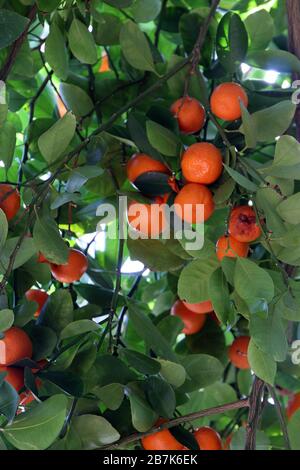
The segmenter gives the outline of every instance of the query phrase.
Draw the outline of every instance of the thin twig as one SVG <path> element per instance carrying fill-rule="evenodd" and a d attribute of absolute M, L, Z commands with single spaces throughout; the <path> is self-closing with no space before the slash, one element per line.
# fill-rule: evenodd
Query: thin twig
<path fill-rule="evenodd" d="M 200 418 L 209 416 L 217 414 L 221 414 L 228 411 L 240 409 L 249 407 L 249 403 L 248 399 L 244 399 L 239 401 L 215 407 L 207 409 L 192 413 L 172 419 L 157 426 L 157 425 L 148 431 L 144 433 L 136 433 L 121 439 L 115 443 L 108 446 L 101 447 L 101 449 L 112 449 L 132 443 L 137 441 L 144 437 L 160 431 L 164 429 L 168 429 L 181 424 L 193 421 Z"/>
<path fill-rule="evenodd" d="M 274 402 L 279 420 L 281 427 L 287 450 L 291 450 L 291 446 L 287 428 L 287 426 L 284 414 L 280 403 L 275 390 L 274 387 L 271 386 L 267 384 L 267 387 L 270 394 L 274 401 Z"/>

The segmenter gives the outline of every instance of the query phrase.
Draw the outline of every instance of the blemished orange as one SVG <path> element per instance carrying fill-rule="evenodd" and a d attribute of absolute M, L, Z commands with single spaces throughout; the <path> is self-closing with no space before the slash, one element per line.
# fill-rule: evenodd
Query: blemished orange
<path fill-rule="evenodd" d="M 60 282 L 67 283 L 71 283 L 79 280 L 82 276 L 88 269 L 88 262 L 87 258 L 81 251 L 74 249 L 70 249 L 67 264 L 59 265 L 51 263 L 50 265 L 52 274 L 54 278 Z"/>
<path fill-rule="evenodd" d="M 154 433 L 148 436 L 142 437 L 141 442 L 144 450 L 154 450 L 152 451 L 159 450 L 163 451 L 172 450 L 183 450 L 184 446 L 178 441 L 175 438 L 168 429 L 164 429 L 164 430 Z"/>
<path fill-rule="evenodd" d="M 134 183 L 137 178 L 143 174 L 147 172 L 157 172 L 166 174 L 170 174 L 169 170 L 162 162 L 158 161 L 143 153 L 136 153 L 131 157 L 127 163 L 127 176 L 130 182 Z"/>
<path fill-rule="evenodd" d="M 203 127 L 205 123 L 206 117 L 205 109 L 202 105 L 197 99 L 188 96 L 179 99 L 174 102 L 171 107 L 171 111 L 177 120 L 179 128 L 182 133 L 188 134 L 192 134 L 200 131 Z"/>
<path fill-rule="evenodd" d="M 181 162 L 182 173 L 185 179 L 189 182 L 209 185 L 215 182 L 220 177 L 223 170 L 222 159 L 222 155 L 219 149 L 211 143 L 202 142 L 200 143 L 196 143 L 190 146 L 183 154 Z"/>
<path fill-rule="evenodd" d="M 184 324 L 184 327 L 182 331 L 185 335 L 192 335 L 200 331 L 203 327 L 205 323 L 206 319 L 206 315 L 200 315 L 193 312 L 186 307 L 182 301 L 177 300 L 173 306 L 172 305 L 171 314 L 180 318 Z"/>
<path fill-rule="evenodd" d="M 19 211 L 21 202 L 20 201 L 20 195 L 18 189 L 15 188 L 8 184 L 0 184 L 0 207 L 5 214 L 8 221 L 14 218 L 18 211 Z"/>
<path fill-rule="evenodd" d="M 224 83 L 218 86 L 213 92 L 210 101 L 211 110 L 214 115 L 223 120 L 228 121 L 232 121 L 236 120 L 240 118 L 242 113 L 240 103 L 241 101 L 245 107 L 248 107 L 249 102 L 247 94 L 242 86 L 236 83 L 231 82 L 229 83 Z"/>
<path fill-rule="evenodd" d="M 200 428 L 194 432 L 194 436 L 199 446 L 200 450 L 211 451 L 223 450 L 222 449 L 222 443 L 220 435 L 213 429 L 211 427 L 205 426 Z"/>
<path fill-rule="evenodd" d="M 216 245 L 216 252 L 217 256 L 220 261 L 225 257 L 229 257 L 233 258 L 240 257 L 247 257 L 249 252 L 249 243 L 243 243 L 238 241 L 230 235 L 229 236 L 223 235 L 225 236 L 220 237 Z"/>
<path fill-rule="evenodd" d="M 0 373 L 6 372 L 5 373 L 7 374 L 4 379 L 7 382 L 18 392 L 24 387 L 24 374 L 23 369 L 19 368 L 13 367 L 0 366 Z"/>
<path fill-rule="evenodd" d="M 34 317 L 38 317 L 44 305 L 48 299 L 49 295 L 44 291 L 37 289 L 29 289 L 25 294 L 27 300 L 35 302 L 38 304 L 38 307 L 35 313 L 34 312 Z"/>
<path fill-rule="evenodd" d="M 167 225 L 165 214 L 162 205 L 165 203 L 163 198 L 157 196 L 154 200 L 153 204 L 149 203 L 140 203 L 136 201 L 131 201 L 128 206 L 128 222 L 132 228 L 148 237 L 157 237 L 166 229 Z"/>
<path fill-rule="evenodd" d="M 21 329 L 17 327 L 12 327 L 4 333 L 4 337 L 0 341 L 0 365 L 10 365 L 22 360 L 23 359 L 32 357 L 32 344 L 30 339 L 28 335 Z"/>
<path fill-rule="evenodd" d="M 188 183 L 182 188 L 175 198 L 174 202 L 175 206 L 175 211 L 178 217 L 191 224 L 198 223 L 196 224 L 202 223 L 208 219 L 213 214 L 215 206 L 212 193 L 206 186 L 200 184 L 194 183 Z M 204 212 L 202 217 L 201 214 L 197 214 L 197 206 L 202 204 L 203 206 Z M 190 209 L 187 205 L 191 205 Z"/>
<path fill-rule="evenodd" d="M 250 340 L 250 337 L 246 336 L 241 336 L 237 338 L 236 338 L 232 344 L 229 348 L 228 352 L 229 358 L 232 364 L 236 367 L 240 369 L 249 369 L 250 365 L 248 361 L 248 348 Z"/>
<path fill-rule="evenodd" d="M 287 408 L 287 413 L 288 419 L 291 419 L 294 414 L 300 409 L 300 392 L 295 394 L 294 394 L 290 400 L 289 400 Z"/>
<path fill-rule="evenodd" d="M 191 311 L 198 314 L 204 314 L 211 313 L 213 310 L 213 306 L 210 300 L 206 301 L 198 303 L 189 303 L 185 301 L 183 301 L 184 305 Z"/>
<path fill-rule="evenodd" d="M 246 243 L 255 241 L 259 238 L 261 234 L 261 230 L 257 222 L 256 214 L 253 208 L 249 206 L 243 205 L 245 206 L 239 206 L 233 209 L 230 215 L 229 224 L 229 232 L 237 241 Z"/>

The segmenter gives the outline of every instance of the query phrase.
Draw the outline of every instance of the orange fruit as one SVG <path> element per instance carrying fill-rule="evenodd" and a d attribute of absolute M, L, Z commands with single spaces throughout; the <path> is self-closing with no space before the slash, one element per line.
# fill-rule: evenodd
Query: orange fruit
<path fill-rule="evenodd" d="M 198 314 L 204 314 L 211 313 L 213 310 L 213 306 L 211 302 L 212 301 L 207 301 L 193 304 L 183 301 L 184 305 L 191 311 Z"/>
<path fill-rule="evenodd" d="M 179 128 L 183 133 L 188 134 L 192 134 L 200 131 L 203 127 L 205 123 L 206 117 L 205 109 L 202 105 L 197 99 L 193 98 L 187 96 L 179 99 L 174 102 L 171 107 L 171 111 L 173 115 L 174 115 L 178 122 Z"/>
<path fill-rule="evenodd" d="M 240 118 L 242 113 L 241 112 L 240 102 L 242 102 L 246 108 L 249 102 L 248 97 L 244 89 L 239 84 L 235 83 L 223 83 L 216 88 L 213 92 L 211 97 L 210 104 L 212 113 L 219 118 L 226 121 L 232 121 L 236 120 Z"/>
<path fill-rule="evenodd" d="M 175 206 L 175 211 L 178 217 L 189 223 L 202 223 L 210 217 L 214 211 L 214 203 L 212 194 L 210 190 L 205 186 L 200 184 L 192 183 L 188 183 L 182 188 L 175 198 L 174 202 Z M 197 205 L 203 205 L 204 213 L 202 217 L 201 214 L 197 214 Z"/>
<path fill-rule="evenodd" d="M 36 260 L 40 263 L 49 263 L 49 262 L 44 255 L 40 252 L 39 251 L 38 260 Z"/>
<path fill-rule="evenodd" d="M 18 393 L 24 386 L 24 374 L 23 369 L 18 368 L 14 367 L 10 367 L 0 366 L 0 373 L 6 372 L 4 373 L 8 374 L 6 375 L 4 380 L 10 384 Z"/>
<path fill-rule="evenodd" d="M 31 289 L 26 292 L 25 297 L 26 295 L 27 300 L 36 302 L 38 304 L 38 308 L 35 313 L 33 317 L 38 317 L 41 311 L 49 296 L 47 293 L 41 290 L 35 289 Z"/>
<path fill-rule="evenodd" d="M 198 443 L 200 450 L 212 451 L 212 450 L 216 451 L 217 450 L 222 450 L 222 442 L 219 434 L 213 429 L 207 426 L 200 428 L 194 432 L 194 436 L 196 440 Z"/>
<path fill-rule="evenodd" d="M 256 214 L 254 210 L 249 206 L 239 206 L 233 209 L 230 215 L 229 226 L 229 232 L 237 241 L 245 243 L 248 242 L 252 242 L 259 238 L 261 234 L 261 229 L 257 223 Z"/>
<path fill-rule="evenodd" d="M 51 263 L 50 265 L 52 274 L 54 278 L 60 282 L 71 283 L 79 280 L 83 274 L 87 271 L 88 266 L 88 262 L 87 258 L 81 251 L 74 249 L 69 249 L 69 255 L 67 263 L 63 265 L 58 265 Z"/>
<path fill-rule="evenodd" d="M 180 442 L 176 440 L 168 429 L 164 429 L 164 430 L 154 433 L 148 436 L 142 437 L 141 442 L 144 450 L 183 450 L 184 446 Z M 165 421 L 160 419 L 155 425 L 158 425 Z"/>
<path fill-rule="evenodd" d="M 236 367 L 240 369 L 249 369 L 250 367 L 247 356 L 249 343 L 250 341 L 250 337 L 246 336 L 241 336 L 237 338 L 236 338 L 230 347 L 228 352 L 229 358 L 232 364 Z"/>
<path fill-rule="evenodd" d="M 289 400 L 287 408 L 287 413 L 288 419 L 291 419 L 294 414 L 300 409 L 300 392 L 295 394 L 294 394 L 290 400 Z"/>
<path fill-rule="evenodd" d="M 127 164 L 127 176 L 130 182 L 134 183 L 137 178 L 141 175 L 147 172 L 158 172 L 167 174 L 171 174 L 169 170 L 163 163 L 159 161 L 154 159 L 147 155 L 142 153 L 138 153 L 133 155 L 130 159 Z"/>
<path fill-rule="evenodd" d="M 104 54 L 102 57 L 101 64 L 98 71 L 99 71 L 99 73 L 109 72 L 111 70 L 110 68 L 110 64 L 109 59 L 107 54 Z"/>
<path fill-rule="evenodd" d="M 32 357 L 32 344 L 30 339 L 26 333 L 21 329 L 17 327 L 12 327 L 4 333 L 4 338 L 0 339 L 0 365 L 10 365 L 23 359 Z"/>
<path fill-rule="evenodd" d="M 128 222 L 132 228 L 136 230 L 142 234 L 150 238 L 153 237 L 158 237 L 166 228 L 167 224 L 164 212 L 162 206 L 165 203 L 163 198 L 159 197 L 156 197 L 153 204 L 141 203 L 134 201 L 130 201 L 128 208 Z"/>
<path fill-rule="evenodd" d="M 181 319 L 184 324 L 184 327 L 182 331 L 185 335 L 191 335 L 196 333 L 200 331 L 203 327 L 205 323 L 206 319 L 206 315 L 199 315 L 191 311 L 186 307 L 182 301 L 177 300 L 173 306 L 171 310 L 171 315 L 177 316 Z"/>
<path fill-rule="evenodd" d="M 0 207 L 5 214 L 8 221 L 14 218 L 20 208 L 20 196 L 19 191 L 15 188 L 8 184 L 0 184 Z"/>
<path fill-rule="evenodd" d="M 248 243 L 243 243 L 238 241 L 230 235 L 230 236 L 223 235 L 225 236 L 220 237 L 217 243 L 216 248 L 216 252 L 217 256 L 220 261 L 225 257 L 229 257 L 233 258 L 238 257 L 247 257 L 249 251 L 249 247 Z"/>
<path fill-rule="evenodd" d="M 181 161 L 181 165 L 183 176 L 188 182 L 204 184 L 212 184 L 220 177 L 223 169 L 222 160 L 222 156 L 220 150 L 212 144 L 203 142 L 204 143 L 196 143 L 190 146 L 184 153 Z"/>

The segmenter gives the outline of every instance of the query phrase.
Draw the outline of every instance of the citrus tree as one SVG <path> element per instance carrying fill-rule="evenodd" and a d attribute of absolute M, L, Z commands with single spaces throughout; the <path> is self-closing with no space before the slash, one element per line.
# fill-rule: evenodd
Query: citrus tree
<path fill-rule="evenodd" d="M 0 0 L 0 291 L 0 449 L 34 450 L 126 449 L 143 448 L 147 450 L 299 449 L 300 403 L 299 331 L 300 311 L 300 205 L 300 116 L 297 110 L 300 67 L 299 3 L 291 0 Z M 165 215 L 174 203 L 174 216 L 190 228 L 180 238 L 173 219 Z M 189 243 L 198 233 L 205 241 L 196 249 Z M 130 230 L 127 239 L 123 234 L 126 205 Z M 142 217 L 137 220 L 131 208 L 138 207 Z M 155 219 L 152 207 L 162 209 Z M 162 236 L 168 226 L 168 237 Z"/>

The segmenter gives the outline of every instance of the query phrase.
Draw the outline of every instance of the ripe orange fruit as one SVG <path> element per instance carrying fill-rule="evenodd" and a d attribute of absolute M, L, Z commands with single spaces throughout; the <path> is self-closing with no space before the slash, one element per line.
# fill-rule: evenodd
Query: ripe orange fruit
<path fill-rule="evenodd" d="M 244 89 L 239 84 L 235 83 L 223 83 L 216 88 L 212 94 L 210 102 L 211 109 L 212 113 L 222 120 L 229 121 L 233 121 L 239 119 L 241 116 L 241 112 L 240 101 L 247 107 L 249 102 L 248 97 Z"/>
<path fill-rule="evenodd" d="M 300 392 L 295 394 L 294 394 L 290 400 L 289 400 L 287 408 L 287 413 L 288 419 L 291 419 L 294 414 L 300 409 Z"/>
<path fill-rule="evenodd" d="M 245 243 L 254 241 L 261 236 L 261 230 L 259 226 L 256 221 L 256 214 L 252 207 L 246 206 L 240 206 L 233 209 L 230 215 L 229 226 L 229 232 L 237 241 Z"/>
<path fill-rule="evenodd" d="M 4 333 L 4 338 L 0 340 L 0 365 L 10 365 L 23 359 L 32 357 L 32 344 L 30 339 L 26 333 L 21 329 L 17 327 L 12 327 Z"/>
<path fill-rule="evenodd" d="M 87 271 L 88 266 L 88 262 L 87 258 L 81 251 L 74 249 L 70 249 L 67 263 L 63 265 L 58 265 L 51 263 L 50 265 L 52 274 L 54 278 L 60 282 L 71 283 L 79 280 L 83 274 Z"/>
<path fill-rule="evenodd" d="M 14 367 L 10 367 L 0 366 L 0 373 L 4 372 L 8 375 L 6 375 L 4 380 L 14 387 L 17 392 L 19 392 L 24 386 L 24 374 L 23 369 L 18 368 Z"/>
<path fill-rule="evenodd" d="M 222 450 L 222 442 L 219 434 L 213 429 L 207 426 L 200 428 L 194 432 L 194 436 L 200 448 L 200 450 L 208 450 L 206 451 L 214 450 L 214 451 L 218 450 Z"/>
<path fill-rule="evenodd" d="M 25 297 L 26 295 L 27 300 L 36 302 L 38 304 L 38 308 L 35 313 L 33 317 L 38 317 L 41 311 L 49 296 L 47 293 L 41 290 L 35 289 L 31 289 L 26 292 Z"/>
<path fill-rule="evenodd" d="M 144 450 L 183 450 L 184 446 L 180 442 L 176 440 L 168 429 L 164 429 L 164 430 L 154 433 L 148 436 L 142 437 L 141 442 Z M 163 420 L 159 420 L 156 424 L 159 425 Z"/>
<path fill-rule="evenodd" d="M 205 123 L 206 115 L 205 110 L 201 103 L 197 99 L 193 98 L 187 96 L 179 99 L 174 102 L 171 107 L 171 111 L 172 113 L 178 121 L 179 128 L 183 133 L 188 134 L 192 134 L 200 131 L 203 127 Z"/>
<path fill-rule="evenodd" d="M 213 306 L 211 302 L 212 301 L 207 301 L 193 304 L 183 301 L 184 305 L 191 311 L 198 314 L 202 314 L 211 313 L 213 310 Z"/>
<path fill-rule="evenodd" d="M 39 251 L 38 260 L 36 260 L 40 263 L 49 263 L 49 262 L 44 255 L 40 252 Z"/>
<path fill-rule="evenodd" d="M 206 319 L 206 315 L 198 315 L 191 311 L 186 307 L 182 301 L 177 300 L 173 306 L 171 310 L 171 314 L 179 317 L 183 321 L 184 325 L 182 332 L 186 335 L 192 335 L 200 331 L 203 327 L 205 323 Z"/>
<path fill-rule="evenodd" d="M 167 174 L 171 174 L 169 170 L 163 163 L 159 161 L 154 159 L 147 155 L 142 153 L 138 153 L 133 155 L 130 159 L 127 164 L 127 176 L 130 182 L 134 183 L 137 178 L 141 175 L 147 172 L 158 172 Z"/>
<path fill-rule="evenodd" d="M 178 217 L 189 223 L 202 223 L 210 217 L 214 211 L 214 207 L 215 207 L 212 194 L 210 190 L 205 186 L 200 184 L 192 183 L 188 183 L 183 187 L 177 195 L 174 201 L 175 207 L 175 211 Z M 202 217 L 201 214 L 197 214 L 197 205 L 203 205 L 204 213 Z"/>
<path fill-rule="evenodd" d="M 219 178 L 223 169 L 221 151 L 211 143 L 201 142 L 203 143 L 196 143 L 190 146 L 184 153 L 181 162 L 181 166 L 183 175 L 188 182 L 204 184 L 212 184 Z"/>
<path fill-rule="evenodd" d="M 14 218 L 20 208 L 20 196 L 19 191 L 15 188 L 8 184 L 0 184 L 0 207 L 6 215 L 8 221 Z"/>
<path fill-rule="evenodd" d="M 134 201 L 130 201 L 128 208 L 128 222 L 132 228 L 136 230 L 142 234 L 148 237 L 156 237 L 160 235 L 166 228 L 167 224 L 164 211 L 161 205 L 165 203 L 162 197 L 156 197 L 153 204 L 141 203 Z"/>
<path fill-rule="evenodd" d="M 249 343 L 250 341 L 250 337 L 246 336 L 239 336 L 241 337 L 236 338 L 230 347 L 228 352 L 229 358 L 232 364 L 236 367 L 240 369 L 249 369 L 250 367 L 247 356 Z"/>
<path fill-rule="evenodd" d="M 217 243 L 216 248 L 216 252 L 217 256 L 220 261 L 225 257 L 229 257 L 233 258 L 238 257 L 247 257 L 249 251 L 249 247 L 248 243 L 243 243 L 238 241 L 230 235 L 230 236 L 223 235 L 225 236 L 220 237 Z"/>

